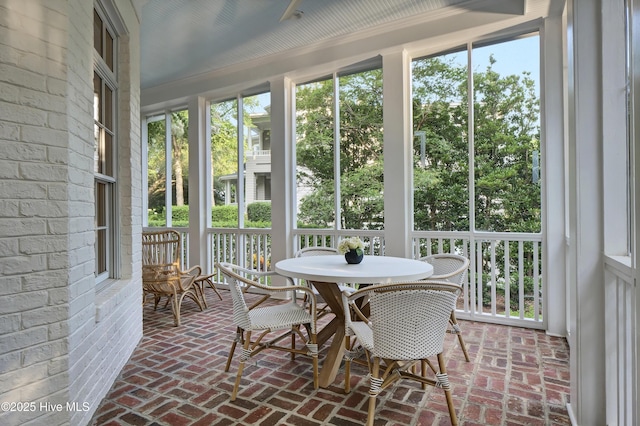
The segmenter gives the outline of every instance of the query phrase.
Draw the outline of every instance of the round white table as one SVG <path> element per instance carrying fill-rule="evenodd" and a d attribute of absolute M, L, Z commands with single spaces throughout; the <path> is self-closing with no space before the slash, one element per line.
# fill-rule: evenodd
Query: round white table
<path fill-rule="evenodd" d="M 344 255 L 322 255 L 286 259 L 275 263 L 275 270 L 278 274 L 293 278 L 305 279 L 312 284 L 330 307 L 335 316 L 318 334 L 318 343 L 322 344 L 333 337 L 330 347 L 320 369 L 319 384 L 323 389 L 332 384 L 341 365 L 344 342 L 344 316 L 340 291 L 338 283 L 376 284 L 418 280 L 427 278 L 433 274 L 433 267 L 428 263 L 417 260 L 387 256 L 365 256 L 360 264 L 347 264 Z"/>

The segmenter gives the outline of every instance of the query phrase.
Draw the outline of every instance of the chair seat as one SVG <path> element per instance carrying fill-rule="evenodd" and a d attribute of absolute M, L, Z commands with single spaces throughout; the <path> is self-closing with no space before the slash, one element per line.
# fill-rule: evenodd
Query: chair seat
<path fill-rule="evenodd" d="M 361 321 L 357 322 L 352 322 L 350 328 L 353 333 L 362 347 L 368 351 L 372 351 L 374 347 L 373 343 L 373 332 L 370 326 L 366 322 Z"/>
<path fill-rule="evenodd" d="M 248 312 L 249 317 L 252 329 L 271 329 L 273 330 L 289 328 L 293 325 L 304 323 L 310 323 L 314 320 L 307 310 L 297 304 L 292 302 L 292 303 L 274 306 L 256 308 Z"/>

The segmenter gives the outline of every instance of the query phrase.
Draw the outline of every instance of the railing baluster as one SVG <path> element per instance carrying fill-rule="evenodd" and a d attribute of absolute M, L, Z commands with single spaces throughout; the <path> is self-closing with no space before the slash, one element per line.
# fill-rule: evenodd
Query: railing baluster
<path fill-rule="evenodd" d="M 519 318 L 524 319 L 525 310 L 524 295 L 524 241 L 519 241 L 518 263 L 519 283 Z"/>
<path fill-rule="evenodd" d="M 505 315 L 508 319 L 510 316 L 510 284 L 511 280 L 510 275 L 510 271 L 511 267 L 510 262 L 510 241 L 505 239 L 504 244 L 504 277 L 505 281 L 504 288 L 504 293 Z"/>

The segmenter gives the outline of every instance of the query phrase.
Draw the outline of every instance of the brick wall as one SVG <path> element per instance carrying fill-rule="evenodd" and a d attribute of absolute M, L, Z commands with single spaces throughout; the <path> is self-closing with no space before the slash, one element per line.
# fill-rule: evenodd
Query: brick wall
<path fill-rule="evenodd" d="M 0 412 L 0 424 L 86 424 L 141 337 L 140 274 L 141 185 L 140 170 L 138 22 L 129 0 L 114 0 L 127 32 L 123 35 L 120 53 L 118 114 L 122 124 L 119 129 L 119 206 L 121 214 L 121 278 L 97 294 L 95 290 L 93 247 L 94 240 L 92 83 L 93 73 L 93 0 L 0 0 L 0 402 L 29 403 L 22 412 Z M 40 404 L 63 404 L 62 411 L 46 408 Z M 77 410 L 67 410 L 66 402 L 78 403 Z"/>

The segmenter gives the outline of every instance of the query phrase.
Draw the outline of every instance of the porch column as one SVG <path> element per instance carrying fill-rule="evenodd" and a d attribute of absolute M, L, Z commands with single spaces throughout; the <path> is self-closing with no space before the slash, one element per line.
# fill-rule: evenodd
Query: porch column
<path fill-rule="evenodd" d="M 208 272 L 209 263 L 207 257 L 207 236 L 206 229 L 211 223 L 211 175 L 208 167 L 211 156 L 210 133 L 210 123 L 208 103 L 204 98 L 198 97 L 190 100 L 188 104 L 189 126 L 188 130 L 189 158 L 189 243 L 188 252 L 189 266 L 199 265 L 203 268 L 203 272 Z"/>
<path fill-rule="evenodd" d="M 569 411 L 575 425 L 605 425 L 605 366 L 604 311 L 603 221 L 602 116 L 602 31 L 600 17 L 602 4 L 600 0 L 571 0 L 567 2 L 568 38 L 568 180 L 569 201 L 568 216 L 569 229 L 568 248 L 569 303 L 570 315 L 569 333 L 571 381 L 571 394 Z"/>
<path fill-rule="evenodd" d="M 410 60 L 407 51 L 403 50 L 383 55 L 383 117 L 384 139 L 383 153 L 384 159 L 384 198 L 385 254 L 390 256 L 407 257 L 412 257 L 411 242 L 411 237 L 413 212 L 412 208 L 413 190 L 412 155 L 412 121 Z"/>
<path fill-rule="evenodd" d="M 292 230 L 294 226 L 295 194 L 296 180 L 295 175 L 296 165 L 294 152 L 294 129 L 293 110 L 294 96 L 291 80 L 285 77 L 271 80 L 271 183 L 272 187 L 271 208 L 272 225 L 271 260 L 272 267 L 278 261 L 293 256 L 293 235 Z"/>
<path fill-rule="evenodd" d="M 545 105 L 542 116 L 543 124 L 541 128 L 544 133 L 542 137 L 544 158 L 542 162 L 543 172 L 543 215 L 543 265 L 546 265 L 544 281 L 546 285 L 545 302 L 546 306 L 547 332 L 552 335 L 565 337 L 567 333 L 567 296 L 565 246 L 565 185 L 559 184 L 565 180 L 565 162 L 564 141 L 565 137 L 564 112 L 564 65 L 562 39 L 562 23 L 561 10 L 557 15 L 546 19 L 541 35 L 542 44 L 540 52 L 544 52 L 543 71 L 543 85 Z"/>

